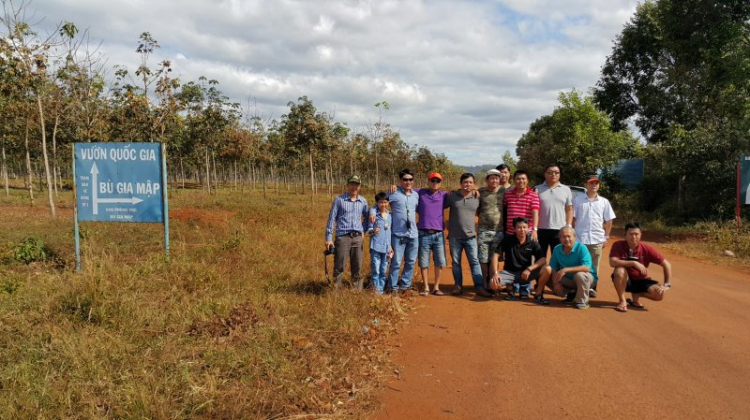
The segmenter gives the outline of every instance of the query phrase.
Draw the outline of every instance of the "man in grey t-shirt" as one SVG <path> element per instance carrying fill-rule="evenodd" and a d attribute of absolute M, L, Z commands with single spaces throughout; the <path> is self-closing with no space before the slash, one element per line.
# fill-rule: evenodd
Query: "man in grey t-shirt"
<path fill-rule="evenodd" d="M 538 223 L 538 241 L 541 246 L 544 255 L 546 256 L 548 247 L 550 251 L 554 249 L 556 245 L 560 244 L 559 235 L 560 229 L 566 226 L 571 227 L 573 219 L 573 212 L 572 193 L 570 188 L 560 183 L 560 170 L 559 166 L 553 164 L 547 166 L 545 170 L 545 182 L 536 187 L 539 198 L 540 204 Z"/>
<path fill-rule="evenodd" d="M 473 192 L 474 184 L 474 176 L 470 173 L 465 173 L 460 177 L 461 189 L 448 195 L 445 204 L 450 210 L 448 226 L 449 234 L 449 244 L 452 263 L 452 269 L 455 285 L 451 293 L 455 295 L 463 294 L 463 280 L 461 266 L 461 253 L 465 251 L 470 267 L 475 290 L 477 295 L 485 297 L 492 297 L 484 287 L 482 274 L 477 254 L 477 245 L 475 225 L 475 217 L 479 204 L 479 200 Z"/>

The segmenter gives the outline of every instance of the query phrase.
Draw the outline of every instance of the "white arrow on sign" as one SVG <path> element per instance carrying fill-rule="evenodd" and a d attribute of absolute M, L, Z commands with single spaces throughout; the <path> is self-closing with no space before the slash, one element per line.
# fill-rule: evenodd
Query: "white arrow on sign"
<path fill-rule="evenodd" d="M 97 190 L 98 186 L 97 181 L 98 174 L 99 172 L 95 162 L 94 162 L 90 172 L 92 176 L 92 180 L 94 188 L 92 190 L 93 214 L 98 215 L 98 204 L 100 203 L 104 204 L 113 203 L 119 203 L 138 204 L 144 200 L 134 197 L 126 198 L 98 198 L 98 194 Z"/>

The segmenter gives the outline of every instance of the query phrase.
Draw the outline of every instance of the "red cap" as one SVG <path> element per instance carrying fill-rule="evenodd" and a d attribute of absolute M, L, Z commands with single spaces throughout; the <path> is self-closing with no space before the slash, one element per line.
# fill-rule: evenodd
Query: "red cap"
<path fill-rule="evenodd" d="M 443 179 L 442 175 L 440 173 L 436 172 L 433 172 L 429 174 L 428 179 L 431 179 L 436 178 L 441 180 L 442 181 Z"/>

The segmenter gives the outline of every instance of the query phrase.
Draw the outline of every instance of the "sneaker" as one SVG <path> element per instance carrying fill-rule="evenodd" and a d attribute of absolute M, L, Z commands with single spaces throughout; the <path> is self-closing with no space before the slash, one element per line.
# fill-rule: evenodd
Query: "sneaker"
<path fill-rule="evenodd" d="M 591 298 L 595 298 L 597 297 L 597 293 L 596 290 L 592 289 L 590 289 L 589 292 L 589 297 Z"/>
<path fill-rule="evenodd" d="M 568 292 L 565 299 L 564 300 L 565 303 L 570 303 L 574 301 L 576 293 L 575 291 L 571 291 L 573 292 Z"/>
<path fill-rule="evenodd" d="M 454 286 L 454 287 L 451 292 L 451 295 L 457 296 L 462 294 L 463 292 L 462 287 L 460 286 Z"/>
<path fill-rule="evenodd" d="M 591 306 L 587 303 L 579 303 L 574 305 L 576 309 L 584 310 L 589 308 Z"/>
<path fill-rule="evenodd" d="M 537 296 L 533 299 L 534 303 L 536 303 L 542 305 L 549 305 L 550 303 L 548 300 L 543 297 L 543 295 L 539 294 L 541 295 Z"/>

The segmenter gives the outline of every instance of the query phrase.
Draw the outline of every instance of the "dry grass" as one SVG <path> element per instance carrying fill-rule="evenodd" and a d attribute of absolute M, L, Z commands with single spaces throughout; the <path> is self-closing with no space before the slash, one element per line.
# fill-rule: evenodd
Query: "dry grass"
<path fill-rule="evenodd" d="M 261 194 L 222 191 L 211 197 L 200 191 L 178 191 L 170 201 L 172 259 L 164 262 L 161 225 L 101 223 L 82 224 L 84 271 L 74 273 L 71 198 L 69 192 L 61 198 L 61 217 L 51 221 L 43 207 L 29 209 L 19 189 L 10 198 L 0 197 L 0 360 L 0 418 L 97 418 L 204 419 L 361 418 L 376 407 L 375 392 L 380 381 L 392 371 L 384 338 L 393 333 L 410 310 L 408 301 L 345 290 L 337 293 L 326 288 L 323 272 L 323 231 L 330 200 L 320 195 L 312 206 L 308 196 L 277 194 L 264 201 Z M 57 255 L 54 261 L 24 265 L 13 260 L 13 246 L 28 236 L 42 239 Z"/>

